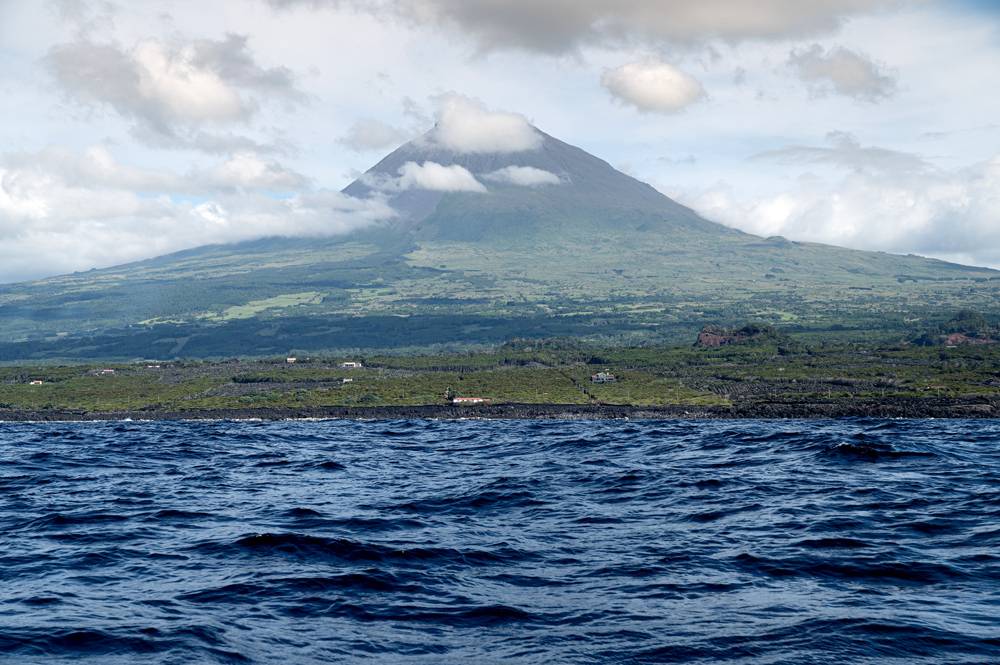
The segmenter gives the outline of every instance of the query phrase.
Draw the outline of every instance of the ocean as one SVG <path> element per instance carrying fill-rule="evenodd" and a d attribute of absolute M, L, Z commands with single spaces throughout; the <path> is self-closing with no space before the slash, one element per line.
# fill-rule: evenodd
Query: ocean
<path fill-rule="evenodd" d="M 181 663 L 914 663 L 1000 663 L 1000 421 L 735 421 L 332 421 L 0 423 L 0 662 Z"/>

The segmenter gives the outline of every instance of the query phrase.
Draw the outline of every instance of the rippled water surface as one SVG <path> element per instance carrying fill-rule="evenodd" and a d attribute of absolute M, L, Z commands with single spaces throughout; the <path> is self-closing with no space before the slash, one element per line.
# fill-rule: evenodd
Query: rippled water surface
<path fill-rule="evenodd" d="M 1000 663 L 1000 422 L 947 421 L 735 422 L 330 421 L 287 422 L 0 424 L 0 661 L 18 663 L 82 660 L 98 663 L 198 663 L 203 662 L 572 663 L 722 662 L 729 663 Z"/>

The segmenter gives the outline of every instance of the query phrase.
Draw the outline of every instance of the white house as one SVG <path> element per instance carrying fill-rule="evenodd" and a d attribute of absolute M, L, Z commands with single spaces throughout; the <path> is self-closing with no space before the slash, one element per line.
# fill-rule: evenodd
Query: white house
<path fill-rule="evenodd" d="M 472 405 L 485 404 L 490 402 L 490 399 L 481 397 L 453 397 L 451 401 L 452 405 Z"/>

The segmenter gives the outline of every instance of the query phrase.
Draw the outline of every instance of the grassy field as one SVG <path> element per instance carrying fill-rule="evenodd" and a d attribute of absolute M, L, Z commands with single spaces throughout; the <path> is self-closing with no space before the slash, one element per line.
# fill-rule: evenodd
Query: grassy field
<path fill-rule="evenodd" d="M 314 357 L 287 364 L 283 358 L 253 361 L 144 363 L 104 365 L 18 366 L 0 367 L 0 420 L 4 411 L 138 412 L 147 411 L 194 413 L 216 410 L 425 405 L 446 404 L 446 395 L 488 398 L 492 403 L 663 406 L 671 405 L 722 406 L 757 400 L 861 399 L 870 400 L 905 397 L 967 398 L 1000 396 L 1000 345 L 964 346 L 954 348 L 899 345 L 785 342 L 741 345 L 711 349 L 687 347 L 595 347 L 572 342 L 523 342 L 507 344 L 484 353 L 350 357 L 365 364 L 361 369 L 341 369 L 340 363 L 349 358 Z M 593 384 L 590 376 L 604 369 L 616 375 L 615 383 Z"/>

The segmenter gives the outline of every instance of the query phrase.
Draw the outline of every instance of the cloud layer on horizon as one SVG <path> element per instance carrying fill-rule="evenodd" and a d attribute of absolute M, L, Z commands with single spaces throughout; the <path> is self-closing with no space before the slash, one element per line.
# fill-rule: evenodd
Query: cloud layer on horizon
<path fill-rule="evenodd" d="M 826 135 L 827 146 L 814 146 L 792 145 L 762 152 L 752 156 L 753 160 L 768 160 L 788 164 L 824 164 L 860 172 L 866 171 L 904 174 L 928 171 L 933 168 L 925 159 L 918 155 L 874 146 L 862 146 L 858 138 L 848 132 L 834 131 Z"/>
<path fill-rule="evenodd" d="M 53 149 L 33 154 L 11 154 L 0 157 L 0 282 L 115 265 L 206 244 L 235 242 L 276 235 L 299 236 L 332 236 L 393 218 L 396 213 L 380 198 L 357 199 L 335 191 L 308 188 L 304 176 L 250 155 L 237 155 L 211 168 L 182 174 L 121 165 L 104 147 L 95 146 L 81 156 Z"/>
<path fill-rule="evenodd" d="M 984 162 L 951 170 L 935 168 L 919 156 L 873 147 L 861 147 L 855 138 L 836 133 L 829 137 L 830 147 L 794 146 L 757 155 L 755 160 L 799 161 L 830 169 L 827 173 L 810 173 L 797 178 L 794 184 L 775 194 L 757 195 L 742 193 L 724 182 L 688 196 L 688 202 L 705 217 L 762 236 L 780 235 L 796 239 L 864 249 L 926 255 L 964 263 L 1000 267 L 1000 228 L 995 219 L 1000 206 L 1000 153 Z"/>

